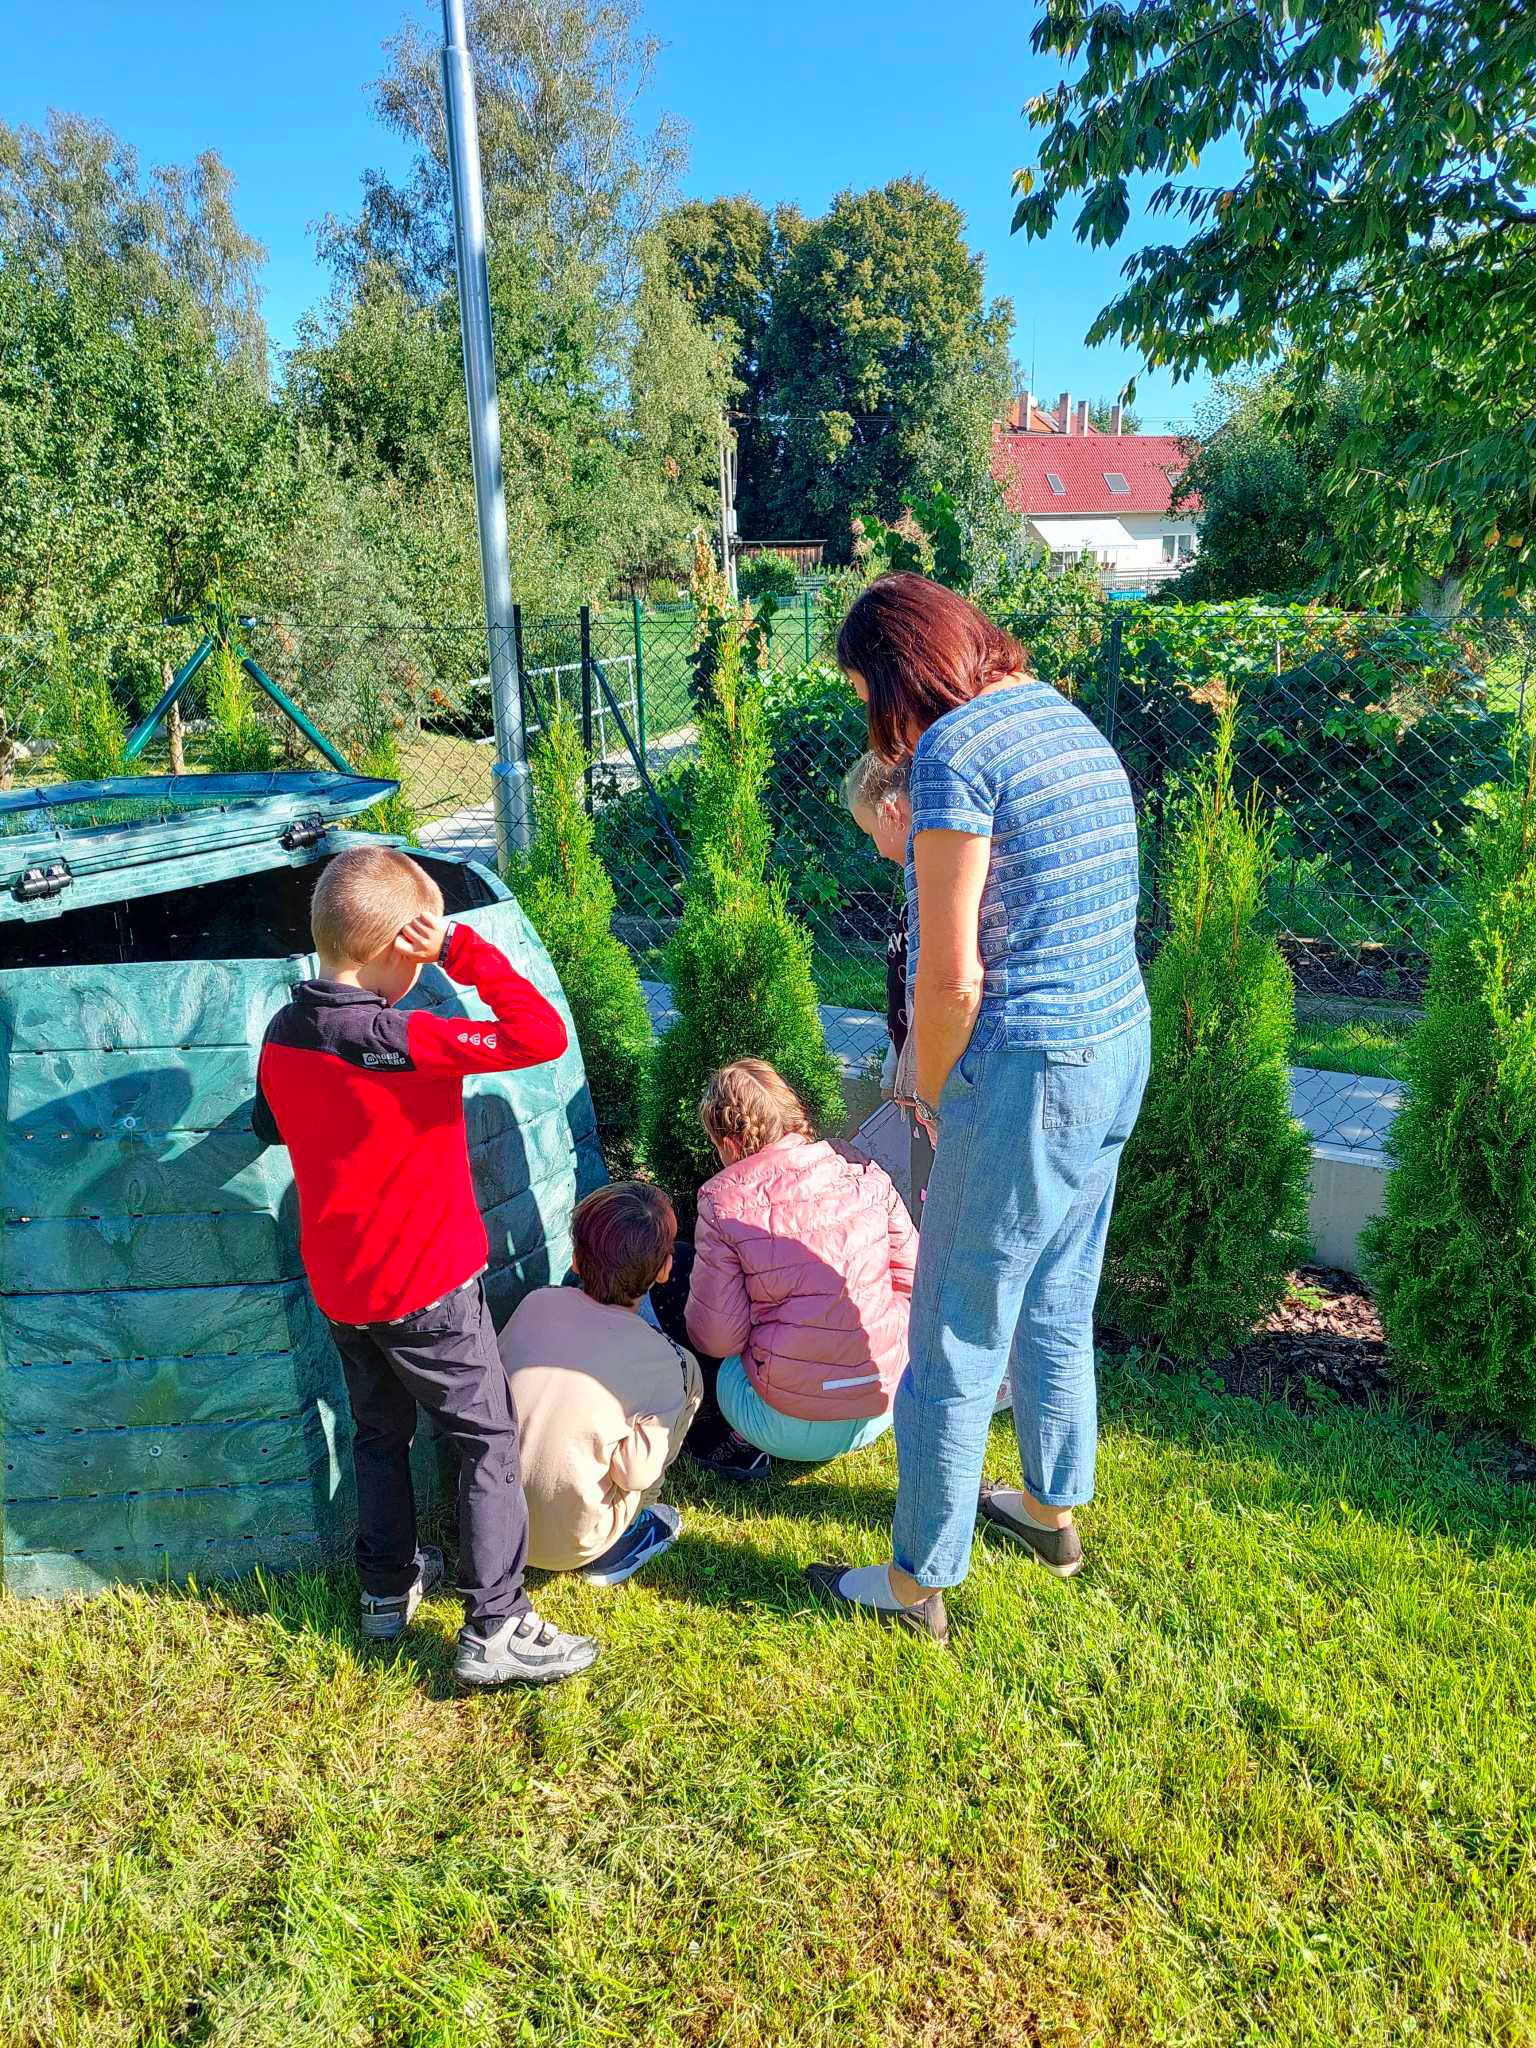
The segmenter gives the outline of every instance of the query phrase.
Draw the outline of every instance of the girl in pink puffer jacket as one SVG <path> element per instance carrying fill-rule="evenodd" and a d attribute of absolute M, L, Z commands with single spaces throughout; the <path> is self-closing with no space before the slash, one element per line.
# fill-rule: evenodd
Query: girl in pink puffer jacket
<path fill-rule="evenodd" d="M 900 1196 L 884 1170 L 843 1145 L 816 1139 L 809 1114 L 787 1082 L 766 1062 L 746 1059 L 713 1075 L 699 1111 L 723 1168 L 699 1190 L 694 1262 L 686 1317 L 689 1339 L 701 1352 L 724 1359 L 717 1383 L 717 1401 L 732 1429 L 769 1455 L 800 1462 L 820 1462 L 871 1442 L 888 1428 L 895 1387 L 906 1368 L 908 1320 L 917 1235 Z"/>

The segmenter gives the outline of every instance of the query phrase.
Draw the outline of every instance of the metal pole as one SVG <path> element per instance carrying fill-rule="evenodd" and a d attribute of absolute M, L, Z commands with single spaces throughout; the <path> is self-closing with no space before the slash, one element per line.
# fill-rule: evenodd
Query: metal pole
<path fill-rule="evenodd" d="M 591 632 L 590 627 L 590 607 L 582 605 L 579 616 L 582 740 L 585 763 L 584 773 L 585 805 L 589 817 L 593 813 L 594 751 Z"/>
<path fill-rule="evenodd" d="M 633 600 L 634 664 L 637 730 L 639 750 L 642 756 L 647 752 L 644 668 L 644 643 L 642 602 L 637 595 Z"/>
<path fill-rule="evenodd" d="M 736 552 L 734 542 L 734 496 L 731 478 L 731 459 L 729 449 L 729 428 L 722 417 L 719 456 L 719 508 L 722 569 L 730 598 L 734 602 L 738 595 Z"/>
<path fill-rule="evenodd" d="M 463 0 L 443 0 L 444 40 L 442 66 L 448 158 L 452 190 L 462 344 L 481 559 L 496 751 L 492 780 L 499 860 L 504 867 L 513 854 L 527 850 L 531 837 L 531 808 L 515 637 L 496 378 L 487 265 L 485 223 L 473 74 L 467 46 Z"/>

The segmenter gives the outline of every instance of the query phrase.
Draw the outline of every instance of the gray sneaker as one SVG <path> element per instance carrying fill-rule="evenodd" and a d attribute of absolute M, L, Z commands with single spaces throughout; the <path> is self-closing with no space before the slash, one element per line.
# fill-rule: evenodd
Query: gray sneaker
<path fill-rule="evenodd" d="M 400 1637 L 420 1606 L 422 1600 L 442 1583 L 444 1576 L 444 1559 L 441 1551 L 432 1545 L 418 1548 L 416 1579 L 404 1594 L 384 1596 L 363 1592 L 360 1601 L 361 1628 L 366 1641 L 391 1642 Z"/>
<path fill-rule="evenodd" d="M 1074 1524 L 1061 1529 L 1047 1529 L 1020 1518 L 995 1500 L 992 1482 L 983 1481 L 979 1502 L 979 1517 L 990 1526 L 1004 1533 L 1056 1576 L 1064 1578 L 1076 1575 L 1084 1562 L 1081 1540 Z"/>
<path fill-rule="evenodd" d="M 542 1685 L 560 1682 L 587 1670 L 599 1656 L 599 1645 L 594 1639 L 562 1633 L 531 1609 L 495 1624 L 487 1634 L 467 1625 L 461 1630 L 453 1674 L 462 1684 L 489 1689 L 508 1684 Z"/>

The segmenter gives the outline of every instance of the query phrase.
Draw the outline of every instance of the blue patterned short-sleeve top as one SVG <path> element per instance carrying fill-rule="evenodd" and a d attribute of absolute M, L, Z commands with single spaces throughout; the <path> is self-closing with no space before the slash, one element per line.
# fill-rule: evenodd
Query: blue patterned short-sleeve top
<path fill-rule="evenodd" d="M 980 950 L 984 971 L 983 1000 L 971 1044 L 978 1051 L 1001 1045 L 1041 1049 L 1084 1045 L 1106 1039 L 1146 1018 L 1147 1003 L 1134 945 L 1139 882 L 1137 831 L 1131 789 L 1118 756 L 1086 715 L 1046 683 L 1032 679 L 985 693 L 941 718 L 920 738 L 912 772 L 913 834 L 936 828 L 991 838 L 991 858 L 980 906 Z M 910 841 L 906 864 L 910 957 L 914 974 L 921 945 L 915 865 Z"/>

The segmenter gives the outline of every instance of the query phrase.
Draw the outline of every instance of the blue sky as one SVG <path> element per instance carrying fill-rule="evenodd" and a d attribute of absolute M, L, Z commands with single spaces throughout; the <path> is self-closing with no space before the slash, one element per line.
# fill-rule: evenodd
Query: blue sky
<path fill-rule="evenodd" d="M 1043 392 L 1109 397 L 1138 365 L 1119 349 L 1086 350 L 1082 338 L 1096 311 L 1113 295 L 1124 254 L 1139 239 L 1163 239 L 1166 225 L 1137 222 L 1122 249 L 1092 252 L 1062 230 L 1042 245 L 1010 236 L 1010 172 L 1031 153 L 1021 104 L 1055 76 L 1029 49 L 1031 10 L 984 0 L 944 8 L 928 0 L 888 0 L 880 9 L 748 4 L 743 0 L 648 0 L 645 23 L 663 42 L 652 101 L 686 122 L 690 147 L 687 194 L 748 191 L 767 204 L 783 199 L 820 212 L 837 191 L 917 172 L 964 210 L 971 244 L 985 253 L 990 291 L 1012 297 L 1017 315 L 1015 355 Z M 299 318 L 323 297 L 326 279 L 314 256 L 314 222 L 355 207 L 364 166 L 403 169 L 399 152 L 373 118 L 367 88 L 383 67 L 382 47 L 412 0 L 156 0 L 75 0 L 56 9 L 17 9 L 7 27 L 0 119 L 39 124 L 52 106 L 104 119 L 150 163 L 183 161 L 212 145 L 235 172 L 240 219 L 267 247 L 266 314 L 276 342 L 287 345 Z M 1191 417 L 1204 387 L 1142 378 L 1137 401 L 1149 429 Z M 421 20 L 436 26 L 439 8 L 418 3 Z"/>

